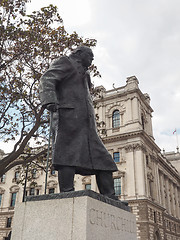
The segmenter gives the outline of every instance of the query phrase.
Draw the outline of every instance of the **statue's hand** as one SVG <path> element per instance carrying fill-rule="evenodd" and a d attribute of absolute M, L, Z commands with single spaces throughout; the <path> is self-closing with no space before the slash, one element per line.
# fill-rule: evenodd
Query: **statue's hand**
<path fill-rule="evenodd" d="M 58 108 L 57 105 L 58 104 L 52 103 L 48 104 L 45 106 L 46 109 L 52 112 L 56 112 Z"/>

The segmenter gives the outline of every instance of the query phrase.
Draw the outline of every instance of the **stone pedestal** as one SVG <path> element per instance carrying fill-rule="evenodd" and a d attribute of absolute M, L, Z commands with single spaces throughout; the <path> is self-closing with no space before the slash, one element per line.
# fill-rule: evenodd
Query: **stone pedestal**
<path fill-rule="evenodd" d="M 136 240 L 136 227 L 135 216 L 129 212 L 129 208 L 120 202 L 112 200 L 90 190 L 83 191 L 46 195 L 28 197 L 26 202 L 17 204 L 14 217 L 12 232 L 12 240 L 87 240 Z"/>

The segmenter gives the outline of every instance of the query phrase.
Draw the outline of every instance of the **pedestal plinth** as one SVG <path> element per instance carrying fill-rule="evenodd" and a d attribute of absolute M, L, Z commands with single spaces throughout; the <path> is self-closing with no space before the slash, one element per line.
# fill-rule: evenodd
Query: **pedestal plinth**
<path fill-rule="evenodd" d="M 129 212 L 129 208 L 120 202 L 112 200 L 90 190 L 83 191 L 46 195 L 28 197 L 26 202 L 17 204 L 14 217 L 12 232 L 12 240 L 113 240 L 136 240 L 136 225 L 135 216 Z"/>

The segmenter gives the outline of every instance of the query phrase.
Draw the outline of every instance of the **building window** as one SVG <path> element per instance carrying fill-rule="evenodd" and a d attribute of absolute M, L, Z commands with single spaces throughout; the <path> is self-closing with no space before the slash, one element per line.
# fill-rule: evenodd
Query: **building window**
<path fill-rule="evenodd" d="M 0 194 L 0 208 L 1 206 L 2 198 L 2 194 Z"/>
<path fill-rule="evenodd" d="M 6 228 L 10 228 L 11 226 L 12 221 L 12 217 L 8 217 L 10 218 L 7 218 Z"/>
<path fill-rule="evenodd" d="M 14 177 L 15 181 L 19 179 L 19 171 L 16 171 Z"/>
<path fill-rule="evenodd" d="M 121 178 L 115 178 L 114 181 L 114 185 L 115 195 L 117 196 L 121 195 Z"/>
<path fill-rule="evenodd" d="M 153 201 L 153 184 L 152 180 L 149 179 L 149 194 Z"/>
<path fill-rule="evenodd" d="M 55 190 L 54 188 L 49 188 L 49 194 L 54 194 Z"/>
<path fill-rule="evenodd" d="M 11 202 L 10 206 L 13 207 L 15 206 L 16 198 L 17 193 L 15 191 L 13 194 L 12 192 L 11 198 Z"/>
<path fill-rule="evenodd" d="M 29 196 L 30 195 L 35 195 L 35 188 L 30 188 Z"/>
<path fill-rule="evenodd" d="M 34 169 L 32 171 L 32 178 L 36 178 L 37 176 L 37 171 L 38 170 Z"/>
<path fill-rule="evenodd" d="M 157 230 L 154 236 L 154 240 L 159 240 L 160 238 L 161 240 L 160 235 Z"/>
<path fill-rule="evenodd" d="M 87 190 L 91 190 L 91 184 L 85 184 L 85 189 Z"/>
<path fill-rule="evenodd" d="M 155 211 L 154 212 L 154 220 L 155 224 L 157 221 L 157 215 Z"/>
<path fill-rule="evenodd" d="M 51 175 L 55 175 L 55 170 L 51 170 Z"/>
<path fill-rule="evenodd" d="M 113 113 L 112 118 L 112 126 L 113 128 L 117 128 L 120 127 L 120 114 L 119 110 L 115 110 Z"/>
<path fill-rule="evenodd" d="M 11 230 L 8 235 L 8 237 L 4 237 L 3 240 L 10 240 L 11 238 Z"/>
<path fill-rule="evenodd" d="M 0 182 L 3 183 L 5 182 L 5 175 L 4 173 L 0 179 Z"/>
<path fill-rule="evenodd" d="M 119 162 L 120 162 L 120 153 L 118 152 L 114 152 L 113 154 L 113 158 L 116 163 Z"/>

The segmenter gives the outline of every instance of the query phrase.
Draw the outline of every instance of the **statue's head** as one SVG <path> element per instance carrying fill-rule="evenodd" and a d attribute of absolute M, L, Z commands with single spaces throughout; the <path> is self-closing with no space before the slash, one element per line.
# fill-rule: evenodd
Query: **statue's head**
<path fill-rule="evenodd" d="M 78 46 L 72 53 L 72 55 L 74 55 L 78 57 L 81 61 L 83 66 L 85 67 L 89 67 L 91 64 L 94 58 L 94 56 L 92 51 L 89 47 L 85 46 Z"/>

